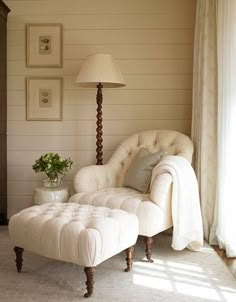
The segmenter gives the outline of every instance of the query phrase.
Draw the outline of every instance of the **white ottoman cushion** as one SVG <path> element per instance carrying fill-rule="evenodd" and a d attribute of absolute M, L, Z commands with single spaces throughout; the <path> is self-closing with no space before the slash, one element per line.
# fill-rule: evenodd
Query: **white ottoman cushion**
<path fill-rule="evenodd" d="M 96 207 L 89 205 L 82 205 L 75 203 L 58 204 L 50 203 L 25 209 L 11 217 L 9 224 L 9 229 L 10 237 L 14 244 L 27 250 L 46 257 L 63 261 L 74 263 L 82 266 L 89 267 L 97 266 L 100 263 L 127 248 L 135 244 L 138 236 L 139 224 L 136 215 L 128 213 L 119 209 L 112 209 L 104 207 Z"/>

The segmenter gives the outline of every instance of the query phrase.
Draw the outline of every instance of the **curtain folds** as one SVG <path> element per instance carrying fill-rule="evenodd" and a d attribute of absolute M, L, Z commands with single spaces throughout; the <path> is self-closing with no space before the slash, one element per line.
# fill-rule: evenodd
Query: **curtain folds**
<path fill-rule="evenodd" d="M 218 62 L 218 149 L 217 190 L 215 214 L 214 224 L 211 231 L 210 242 L 218 241 L 220 247 L 225 249 L 228 257 L 236 257 L 236 238 L 235 234 L 236 228 L 236 221 L 235 217 L 236 209 L 235 184 L 236 162 L 236 0 L 218 0 L 217 36 Z"/>
<path fill-rule="evenodd" d="M 193 85 L 193 99 L 192 122 L 192 133 L 191 137 L 194 144 L 194 167 L 198 179 L 203 221 L 205 239 L 209 241 L 210 230 L 214 219 L 214 215 L 216 192 L 216 173 L 217 169 L 216 165 L 217 159 L 217 63 L 216 40 L 216 0 L 199 0 L 197 3 L 197 8 L 195 29 L 194 52 Z"/>
<path fill-rule="evenodd" d="M 236 209 L 235 184 L 236 162 L 236 41 L 236 0 L 198 0 L 196 20 L 194 52 L 193 100 L 192 137 L 195 147 L 195 169 L 199 182 L 200 195 L 204 227 L 204 237 L 212 244 L 219 244 L 220 247 L 225 249 L 228 257 L 236 257 L 236 238 L 235 234 L 236 226 L 236 221 L 235 217 Z"/>

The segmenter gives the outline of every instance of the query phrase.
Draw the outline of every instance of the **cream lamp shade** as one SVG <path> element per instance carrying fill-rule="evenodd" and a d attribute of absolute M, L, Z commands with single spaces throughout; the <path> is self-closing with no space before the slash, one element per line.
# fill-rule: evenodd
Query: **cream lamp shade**
<path fill-rule="evenodd" d="M 96 151 L 97 165 L 103 165 L 103 134 L 102 127 L 103 129 L 102 120 L 102 105 L 103 99 L 102 88 L 112 88 L 126 86 L 122 75 L 112 55 L 108 54 L 96 54 L 87 57 L 80 70 L 75 82 L 78 86 L 85 87 L 92 87 L 97 88 L 96 103 L 97 101 L 97 127 L 96 129 L 97 133 L 96 137 L 97 139 L 96 144 L 97 146 Z"/>
<path fill-rule="evenodd" d="M 91 55 L 87 57 L 80 70 L 75 82 L 78 86 L 85 87 L 97 87 L 97 84 L 100 83 L 102 84 L 104 88 L 120 87 L 125 86 L 124 79 L 119 69 L 115 60 L 112 55 L 108 54 L 94 54 L 96 55 Z"/>

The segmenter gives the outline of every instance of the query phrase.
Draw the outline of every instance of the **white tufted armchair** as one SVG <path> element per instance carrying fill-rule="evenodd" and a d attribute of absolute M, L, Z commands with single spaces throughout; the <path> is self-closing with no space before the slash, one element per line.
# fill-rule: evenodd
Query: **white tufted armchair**
<path fill-rule="evenodd" d="M 143 132 L 133 135 L 122 142 L 106 164 L 102 166 L 94 165 L 85 167 L 79 170 L 76 175 L 74 181 L 74 185 L 76 193 L 69 199 L 69 202 L 76 202 L 82 204 L 88 204 L 113 208 L 119 208 L 131 213 L 136 214 L 139 220 L 139 235 L 143 235 L 146 246 L 146 254 L 147 260 L 151 262 L 152 236 L 172 227 L 171 208 L 172 178 L 168 173 L 163 174 L 158 177 L 152 185 L 148 194 L 143 194 L 135 190 L 128 188 L 122 186 L 125 175 L 135 155 L 140 148 L 144 148 L 153 153 L 160 151 L 166 152 L 169 155 L 179 155 L 191 162 L 193 151 L 193 145 L 191 140 L 186 136 L 176 131 L 160 130 L 152 130 Z"/>

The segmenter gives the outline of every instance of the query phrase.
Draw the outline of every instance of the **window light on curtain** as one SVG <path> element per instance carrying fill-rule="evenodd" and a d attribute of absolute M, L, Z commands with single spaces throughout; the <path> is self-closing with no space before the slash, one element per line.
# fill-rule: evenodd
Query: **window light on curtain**
<path fill-rule="evenodd" d="M 227 256 L 232 257 L 236 257 L 236 196 L 235 192 L 236 170 L 236 0 L 218 0 L 217 21 L 217 42 L 218 64 L 218 171 L 216 207 L 215 223 L 216 229 L 216 235 L 219 245 L 226 250 Z"/>
<path fill-rule="evenodd" d="M 194 52 L 193 94 L 192 129 L 191 135 L 195 146 L 195 160 L 194 164 L 196 173 L 198 178 L 205 237 L 211 244 L 219 244 L 220 247 L 225 249 L 228 257 L 236 257 L 236 203 L 235 184 L 236 162 L 236 0 L 197 0 L 197 8 L 195 29 Z"/>

